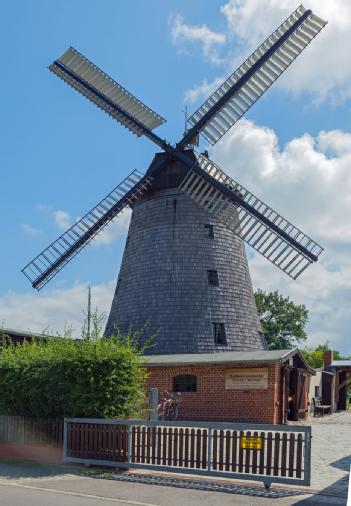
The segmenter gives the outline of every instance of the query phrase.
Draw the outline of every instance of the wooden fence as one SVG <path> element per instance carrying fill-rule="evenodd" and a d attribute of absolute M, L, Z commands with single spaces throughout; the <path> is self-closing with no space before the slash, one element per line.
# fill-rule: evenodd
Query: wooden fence
<path fill-rule="evenodd" d="M 0 415 L 0 443 L 19 443 L 29 445 L 43 446 L 62 447 L 63 445 L 63 419 L 55 418 L 36 418 L 17 416 Z"/>
<path fill-rule="evenodd" d="M 66 419 L 65 427 L 64 460 L 74 462 L 91 463 L 121 467 L 132 467 L 181 472 L 262 480 L 268 487 L 272 481 L 308 485 L 310 481 L 310 456 L 311 428 L 304 426 L 265 426 L 261 425 L 190 422 L 159 422 L 74 419 Z"/>
<path fill-rule="evenodd" d="M 302 478 L 302 456 L 304 439 L 302 433 L 296 434 L 290 433 L 224 430 L 216 430 L 212 432 L 212 470 L 217 471 L 273 475 Z M 132 448 L 131 463 L 137 463 L 196 469 L 208 469 L 208 430 L 171 427 L 132 427 Z M 252 442 L 252 448 L 244 448 L 242 442 L 243 438 Z M 259 441 L 259 449 L 255 443 Z"/>
<path fill-rule="evenodd" d="M 85 423 L 71 423 L 67 432 L 67 447 L 70 457 L 81 459 L 89 459 L 100 460 L 115 462 L 127 462 L 128 458 L 128 428 L 126 425 Z"/>

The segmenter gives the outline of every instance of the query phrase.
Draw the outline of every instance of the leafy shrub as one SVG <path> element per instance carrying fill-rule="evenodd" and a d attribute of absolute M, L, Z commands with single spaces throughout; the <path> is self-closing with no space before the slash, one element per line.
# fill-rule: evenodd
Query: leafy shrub
<path fill-rule="evenodd" d="M 125 337 L 116 330 L 116 335 L 110 338 L 99 337 L 76 340 L 69 337 L 59 337 L 49 338 L 45 341 L 34 340 L 17 346 L 3 346 L 0 355 L 0 413 L 26 416 L 57 417 L 72 417 L 124 418 L 137 416 L 143 402 L 146 377 L 146 370 L 143 366 L 142 354 L 143 350 L 139 350 L 136 335 L 131 332 Z"/>

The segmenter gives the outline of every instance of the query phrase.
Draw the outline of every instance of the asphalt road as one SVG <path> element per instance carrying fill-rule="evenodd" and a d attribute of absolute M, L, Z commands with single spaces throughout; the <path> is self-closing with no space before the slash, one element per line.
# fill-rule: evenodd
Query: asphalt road
<path fill-rule="evenodd" d="M 325 504 L 332 506 L 346 505 L 346 499 L 331 496 L 307 494 L 292 490 L 274 489 L 267 492 L 260 486 L 247 487 L 247 486 L 238 487 L 238 493 L 230 493 L 189 489 L 125 482 L 118 482 L 101 478 L 75 477 L 31 481 L 23 480 L 15 482 L 0 481 L 0 506 L 110 506 L 114 504 L 121 506 L 233 506 L 299 505 L 304 506 L 321 506 Z"/>

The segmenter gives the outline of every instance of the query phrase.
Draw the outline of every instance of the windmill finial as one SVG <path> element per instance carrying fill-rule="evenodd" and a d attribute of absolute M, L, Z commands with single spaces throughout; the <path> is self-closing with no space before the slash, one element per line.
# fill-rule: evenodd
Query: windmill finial
<path fill-rule="evenodd" d="M 199 135 L 197 134 L 195 134 L 192 139 L 189 139 L 188 143 L 187 141 L 187 146 L 189 147 L 198 146 L 199 144 Z M 188 114 L 187 105 L 185 105 L 185 109 L 181 111 L 183 112 L 185 116 L 184 132 L 183 136 L 184 135 L 185 137 L 188 131 L 187 124 L 188 126 Z"/>

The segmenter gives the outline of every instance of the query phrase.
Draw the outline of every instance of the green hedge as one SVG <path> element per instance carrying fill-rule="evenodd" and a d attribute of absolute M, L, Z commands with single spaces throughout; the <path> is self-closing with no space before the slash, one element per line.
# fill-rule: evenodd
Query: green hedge
<path fill-rule="evenodd" d="M 54 417 L 92 417 L 113 418 L 134 417 L 138 415 L 143 400 L 146 377 L 146 371 L 142 364 L 142 351 L 138 350 L 137 343 L 131 335 L 124 337 L 118 335 L 107 339 L 102 337 L 92 339 L 74 340 L 70 338 L 50 338 L 45 342 L 36 340 L 16 346 L 3 347 L 0 353 L 0 413 L 27 416 Z"/>

